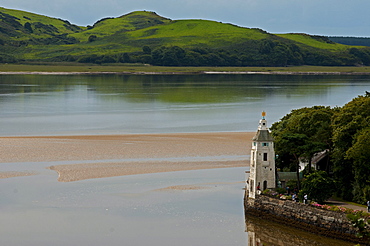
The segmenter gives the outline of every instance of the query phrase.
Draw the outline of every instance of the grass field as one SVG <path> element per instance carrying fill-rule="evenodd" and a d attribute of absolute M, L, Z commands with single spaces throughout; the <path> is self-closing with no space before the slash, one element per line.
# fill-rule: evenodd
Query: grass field
<path fill-rule="evenodd" d="M 317 40 L 316 40 L 310 36 L 305 34 L 277 34 L 277 36 L 292 40 L 297 42 L 303 44 L 320 49 L 335 51 L 343 51 L 348 50 L 351 46 L 335 43 L 327 43 Z"/>
<path fill-rule="evenodd" d="M 36 72 L 58 72 L 105 73 L 180 73 L 187 74 L 207 72 L 244 73 L 248 72 L 273 73 L 282 73 L 286 74 L 293 73 L 324 73 L 347 73 L 354 74 L 358 73 L 365 74 L 370 74 L 370 67 L 341 67 L 307 66 L 275 67 L 172 67 L 150 66 L 139 64 L 133 65 L 131 64 L 127 65 L 123 64 L 101 65 L 82 65 L 79 63 L 47 63 L 43 64 L 0 64 L 0 73 L 8 72 L 23 72 L 27 73 Z"/>

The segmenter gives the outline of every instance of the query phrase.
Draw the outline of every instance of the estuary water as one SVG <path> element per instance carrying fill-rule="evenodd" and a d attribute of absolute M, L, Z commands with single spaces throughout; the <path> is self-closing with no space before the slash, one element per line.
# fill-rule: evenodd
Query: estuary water
<path fill-rule="evenodd" d="M 27 166 L 31 170 L 36 169 L 39 175 L 0 179 L 0 245 L 64 245 L 193 245 L 211 246 L 226 245 L 352 245 L 348 243 L 321 237 L 253 218 L 245 218 L 243 212 L 244 172 L 247 168 L 230 168 L 137 175 L 87 180 L 65 183 L 57 182 L 57 174 L 46 168 L 50 163 L 4 163 L 0 162 L 0 172 L 8 170 L 11 165 Z M 353 98 L 370 90 L 370 76 L 229 75 L 52 75 L 1 75 L 0 80 L 0 136 L 80 135 L 103 134 L 256 131 L 262 111 L 266 111 L 269 125 L 278 120 L 293 109 L 317 105 L 332 106 L 342 106 Z"/>
<path fill-rule="evenodd" d="M 89 75 L 1 75 L 0 80 L 0 136 L 33 135 L 71 135 L 145 133 L 243 131 L 255 131 L 256 125 L 262 111 L 266 111 L 269 124 L 277 121 L 293 109 L 317 105 L 332 106 L 342 106 L 358 95 L 364 95 L 365 91 L 370 89 L 369 76 L 337 76 L 265 75 Z"/>

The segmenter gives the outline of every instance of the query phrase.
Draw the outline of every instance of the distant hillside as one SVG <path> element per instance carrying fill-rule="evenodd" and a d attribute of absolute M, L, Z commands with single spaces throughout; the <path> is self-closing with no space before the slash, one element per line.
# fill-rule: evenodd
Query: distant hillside
<path fill-rule="evenodd" d="M 342 44 L 356 46 L 370 46 L 370 38 L 366 37 L 347 37 L 331 36 L 333 37 L 328 37 L 331 41 Z"/>
<path fill-rule="evenodd" d="M 74 25 L 65 20 L 57 19 L 22 11 L 0 8 L 0 62 L 49 61 L 75 61 L 83 63 L 145 63 L 154 65 L 177 66 L 277 66 L 300 65 L 370 65 L 370 49 L 366 47 L 350 46 L 333 42 L 327 37 L 302 34 L 287 34 L 275 35 L 259 29 L 253 29 L 220 22 L 204 20 L 173 20 L 162 17 L 153 12 L 143 11 L 137 11 L 118 17 L 101 19 L 91 26 L 83 27 Z"/>

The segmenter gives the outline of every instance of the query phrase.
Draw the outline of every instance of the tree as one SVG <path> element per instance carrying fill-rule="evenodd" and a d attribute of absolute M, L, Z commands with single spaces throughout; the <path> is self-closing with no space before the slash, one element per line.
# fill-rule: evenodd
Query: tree
<path fill-rule="evenodd" d="M 346 155 L 346 159 L 353 161 L 353 173 L 355 182 L 354 183 L 354 200 L 364 204 L 370 197 L 370 144 L 370 128 L 366 128 L 359 131 L 356 135 L 354 139 L 354 144 L 347 150 Z"/>
<path fill-rule="evenodd" d="M 184 64 L 185 63 L 184 59 L 186 55 L 186 51 L 181 48 L 177 46 L 169 47 L 164 47 L 164 46 L 154 50 L 152 53 L 152 62 L 154 65 L 167 66 L 180 66 Z"/>
<path fill-rule="evenodd" d="M 149 55 L 150 55 L 152 50 L 151 49 L 149 46 L 143 46 L 142 49 L 144 54 Z"/>
<path fill-rule="evenodd" d="M 290 160 L 288 161 L 292 162 L 295 167 L 296 172 L 297 176 L 297 181 L 298 189 L 300 189 L 299 168 L 299 159 L 303 154 L 305 150 L 305 145 L 307 141 L 308 140 L 306 135 L 302 134 L 290 133 L 285 133 L 275 138 L 275 149 L 276 153 L 277 153 L 285 155 L 290 156 Z"/>
<path fill-rule="evenodd" d="M 333 169 L 335 177 L 338 182 L 338 195 L 347 200 L 351 200 L 355 197 L 357 199 L 364 195 L 361 194 L 361 189 L 354 189 L 354 187 L 362 187 L 363 178 L 360 177 L 367 175 L 356 170 L 359 164 L 358 162 L 360 155 L 354 155 L 359 152 L 355 151 L 356 147 L 353 147 L 357 140 L 363 134 L 360 134 L 362 130 L 370 127 L 370 94 L 366 92 L 365 96 L 360 96 L 354 99 L 335 112 L 332 119 L 333 137 L 332 136 L 333 144 L 333 153 L 332 155 L 334 168 Z M 362 202 L 361 198 L 358 202 Z M 361 144 L 358 141 L 358 146 Z M 355 165 L 355 161 L 358 163 Z"/>
<path fill-rule="evenodd" d="M 117 61 L 121 63 L 128 63 L 132 62 L 130 55 L 127 53 L 120 53 L 122 54 L 118 54 L 117 57 Z"/>
<path fill-rule="evenodd" d="M 283 117 L 280 121 L 273 124 L 271 128 L 275 141 L 275 151 L 278 156 L 277 163 L 280 168 L 289 167 L 294 167 L 294 169 L 297 173 L 297 179 L 299 180 L 299 168 L 299 163 L 300 159 L 305 159 L 309 161 L 308 172 L 311 173 L 311 160 L 314 154 L 327 149 L 331 149 L 331 118 L 334 111 L 329 107 L 319 106 L 315 106 L 310 108 L 303 108 L 294 110 L 289 114 Z M 327 164 L 326 171 L 329 171 L 329 167 Z M 298 186 L 301 184 L 298 181 Z"/>
<path fill-rule="evenodd" d="M 24 25 L 25 29 L 29 31 L 31 33 L 33 33 L 33 30 L 31 24 L 28 22 L 27 21 Z"/>
<path fill-rule="evenodd" d="M 300 194 L 301 196 L 305 194 L 307 194 L 309 199 L 312 200 L 316 201 L 317 203 L 321 204 L 332 196 L 335 192 L 336 188 L 336 184 L 333 178 L 329 177 L 327 173 L 323 171 L 317 171 L 310 174 L 308 174 L 302 182 L 302 189 L 300 190 Z"/>
<path fill-rule="evenodd" d="M 90 35 L 88 39 L 88 42 L 92 42 L 97 40 L 97 36 L 95 35 Z"/>
<path fill-rule="evenodd" d="M 152 60 L 152 56 L 147 54 L 143 54 L 145 55 L 141 55 L 137 57 L 137 60 L 141 62 L 142 63 L 146 64 L 150 64 Z"/>
<path fill-rule="evenodd" d="M 332 145 L 331 138 L 332 129 L 331 128 L 331 118 L 335 110 L 329 107 L 319 106 L 315 106 L 310 108 L 304 108 L 293 110 L 278 122 L 274 123 L 271 128 L 276 144 L 279 145 L 280 137 L 284 134 L 301 134 L 307 137 L 300 147 L 302 151 L 299 157 L 303 157 L 310 161 L 314 154 L 325 149 L 331 149 Z M 280 156 L 284 156 L 284 151 L 279 153 L 279 149 L 276 153 Z M 325 168 L 328 172 L 329 167 Z M 286 159 L 284 163 L 288 163 Z M 285 166 L 281 166 L 282 169 Z"/>

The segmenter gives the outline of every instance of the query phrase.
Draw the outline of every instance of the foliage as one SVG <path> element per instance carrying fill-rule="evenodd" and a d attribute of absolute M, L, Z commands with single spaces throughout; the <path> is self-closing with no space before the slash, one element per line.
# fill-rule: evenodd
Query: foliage
<path fill-rule="evenodd" d="M 355 216 L 358 218 L 364 218 L 365 220 L 369 220 L 370 218 L 370 213 L 366 212 L 362 210 L 353 209 L 341 206 L 332 205 L 324 204 L 320 204 L 316 202 L 312 202 L 311 204 L 312 206 L 326 210 L 345 213 L 352 216 L 349 217 Z"/>
<path fill-rule="evenodd" d="M 356 236 L 363 237 L 369 237 L 370 235 L 370 223 L 369 225 L 370 214 L 361 210 L 355 210 L 348 208 L 340 206 L 336 206 L 323 204 L 323 205 L 313 202 L 315 203 L 311 203 L 311 205 L 317 208 L 323 209 L 326 210 L 338 212 L 345 213 L 348 219 L 352 222 L 352 226 L 358 229 L 358 235 Z"/>
<path fill-rule="evenodd" d="M 55 34 L 60 35 L 65 33 L 69 34 L 81 31 L 85 28 L 74 25 L 65 20 L 58 19 L 36 14 L 18 10 L 8 9 L 0 7 L 0 26 L 2 32 L 6 30 L 6 33 L 11 33 L 17 36 L 18 39 L 26 39 L 33 38 L 37 36 L 43 36 L 44 34 L 41 29 L 47 30 L 51 34 Z"/>
<path fill-rule="evenodd" d="M 0 54 L 0 63 L 14 63 L 18 61 L 15 57 L 7 54 Z"/>
<path fill-rule="evenodd" d="M 370 142 L 369 138 L 370 132 L 370 93 L 366 92 L 365 96 L 360 96 L 354 99 L 343 107 L 330 109 L 329 107 L 317 106 L 310 108 L 305 108 L 294 110 L 289 114 L 283 117 L 280 121 L 273 124 L 271 128 L 272 133 L 275 138 L 276 154 L 278 155 L 277 164 L 281 169 L 288 168 L 293 169 L 294 167 L 298 168 L 297 164 L 299 159 L 311 160 L 314 153 L 327 149 L 330 154 L 330 160 L 328 164 L 332 163 L 332 166 L 321 167 L 321 170 L 331 173 L 337 182 L 337 195 L 347 200 L 352 200 L 363 204 L 370 199 L 370 162 Z M 312 171 L 306 168 L 307 174 Z"/>
<path fill-rule="evenodd" d="M 296 185 L 298 185 L 296 180 L 289 180 L 288 182 L 287 180 L 286 186 L 291 188 L 289 189 L 292 191 L 295 191 L 293 190 L 299 186 Z"/>
<path fill-rule="evenodd" d="M 280 193 L 278 194 L 282 194 L 286 193 L 286 190 L 283 188 L 276 188 L 276 192 Z"/>
<path fill-rule="evenodd" d="M 369 151 L 368 140 L 370 124 L 370 94 L 367 92 L 365 96 L 359 96 L 339 109 L 333 116 L 332 122 L 333 130 L 333 146 L 334 144 L 333 155 L 334 171 L 335 177 L 339 182 L 340 186 L 337 194 L 347 200 L 353 200 L 363 204 L 368 197 L 368 187 L 370 183 L 368 178 L 370 173 L 369 167 Z"/>
<path fill-rule="evenodd" d="M 347 213 L 347 218 L 351 221 L 353 226 L 358 229 L 358 236 L 361 237 L 366 237 L 370 236 L 370 230 L 369 232 L 370 226 L 367 220 L 362 217 L 361 215 L 357 214 L 353 214 L 349 213 L 348 215 Z"/>
<path fill-rule="evenodd" d="M 299 168 L 299 163 L 301 159 L 306 159 L 309 163 L 308 167 L 309 167 L 308 173 L 310 173 L 311 161 L 314 154 L 327 149 L 331 149 L 331 127 L 330 127 L 333 110 L 329 107 L 319 106 L 315 106 L 310 108 L 303 108 L 295 110 L 283 117 L 280 121 L 273 124 L 271 128 L 275 141 L 275 151 L 278 156 L 277 161 L 277 166 L 282 169 L 287 167 L 297 172 L 297 179 L 299 180 Z M 324 170 L 329 171 L 329 165 Z M 298 182 L 298 188 L 300 188 L 300 182 Z"/>
<path fill-rule="evenodd" d="M 67 36 L 67 34 L 63 34 L 61 35 L 52 35 L 52 37 L 46 38 L 40 38 L 30 39 L 28 42 L 28 44 L 45 45 L 54 45 L 71 44 L 75 44 L 79 42 L 78 40 L 72 37 Z"/>
<path fill-rule="evenodd" d="M 335 192 L 336 188 L 336 185 L 334 179 L 328 176 L 328 174 L 324 171 L 316 171 L 306 176 L 302 182 L 302 189 L 300 190 L 300 194 L 307 194 L 310 199 L 315 201 L 321 204 L 322 203 L 326 200 L 330 198 Z"/>
<path fill-rule="evenodd" d="M 262 190 L 262 194 L 266 195 L 271 197 L 280 198 L 281 194 L 278 192 L 274 190 L 268 189 L 267 189 L 263 191 Z"/>
<path fill-rule="evenodd" d="M 370 46 L 370 38 L 366 37 L 348 37 L 334 36 L 330 36 L 332 37 L 327 37 L 332 41 L 340 44 L 349 45 L 366 46 Z"/>
<path fill-rule="evenodd" d="M 239 27 L 235 25 L 205 20 L 171 20 L 160 16 L 153 12 L 145 11 L 136 11 L 116 18 L 110 17 L 99 20 L 93 26 L 81 27 L 72 24 L 65 20 L 57 19 L 22 11 L 0 8 L 0 20 L 1 43 L 4 47 L 1 51 L 5 54 L 29 61 L 50 61 L 73 57 L 81 62 L 85 61 L 99 64 L 107 62 L 114 62 L 118 63 L 123 60 L 115 56 L 125 53 L 125 62 L 135 63 L 139 62 L 163 66 L 279 66 L 283 67 L 293 65 L 337 65 L 341 66 L 364 65 L 370 64 L 370 49 L 362 47 L 354 47 L 333 43 L 326 37 L 301 34 L 274 35 L 259 29 Z"/>
<path fill-rule="evenodd" d="M 97 40 L 97 36 L 95 35 L 90 35 L 88 39 L 88 42 L 92 42 Z"/>

